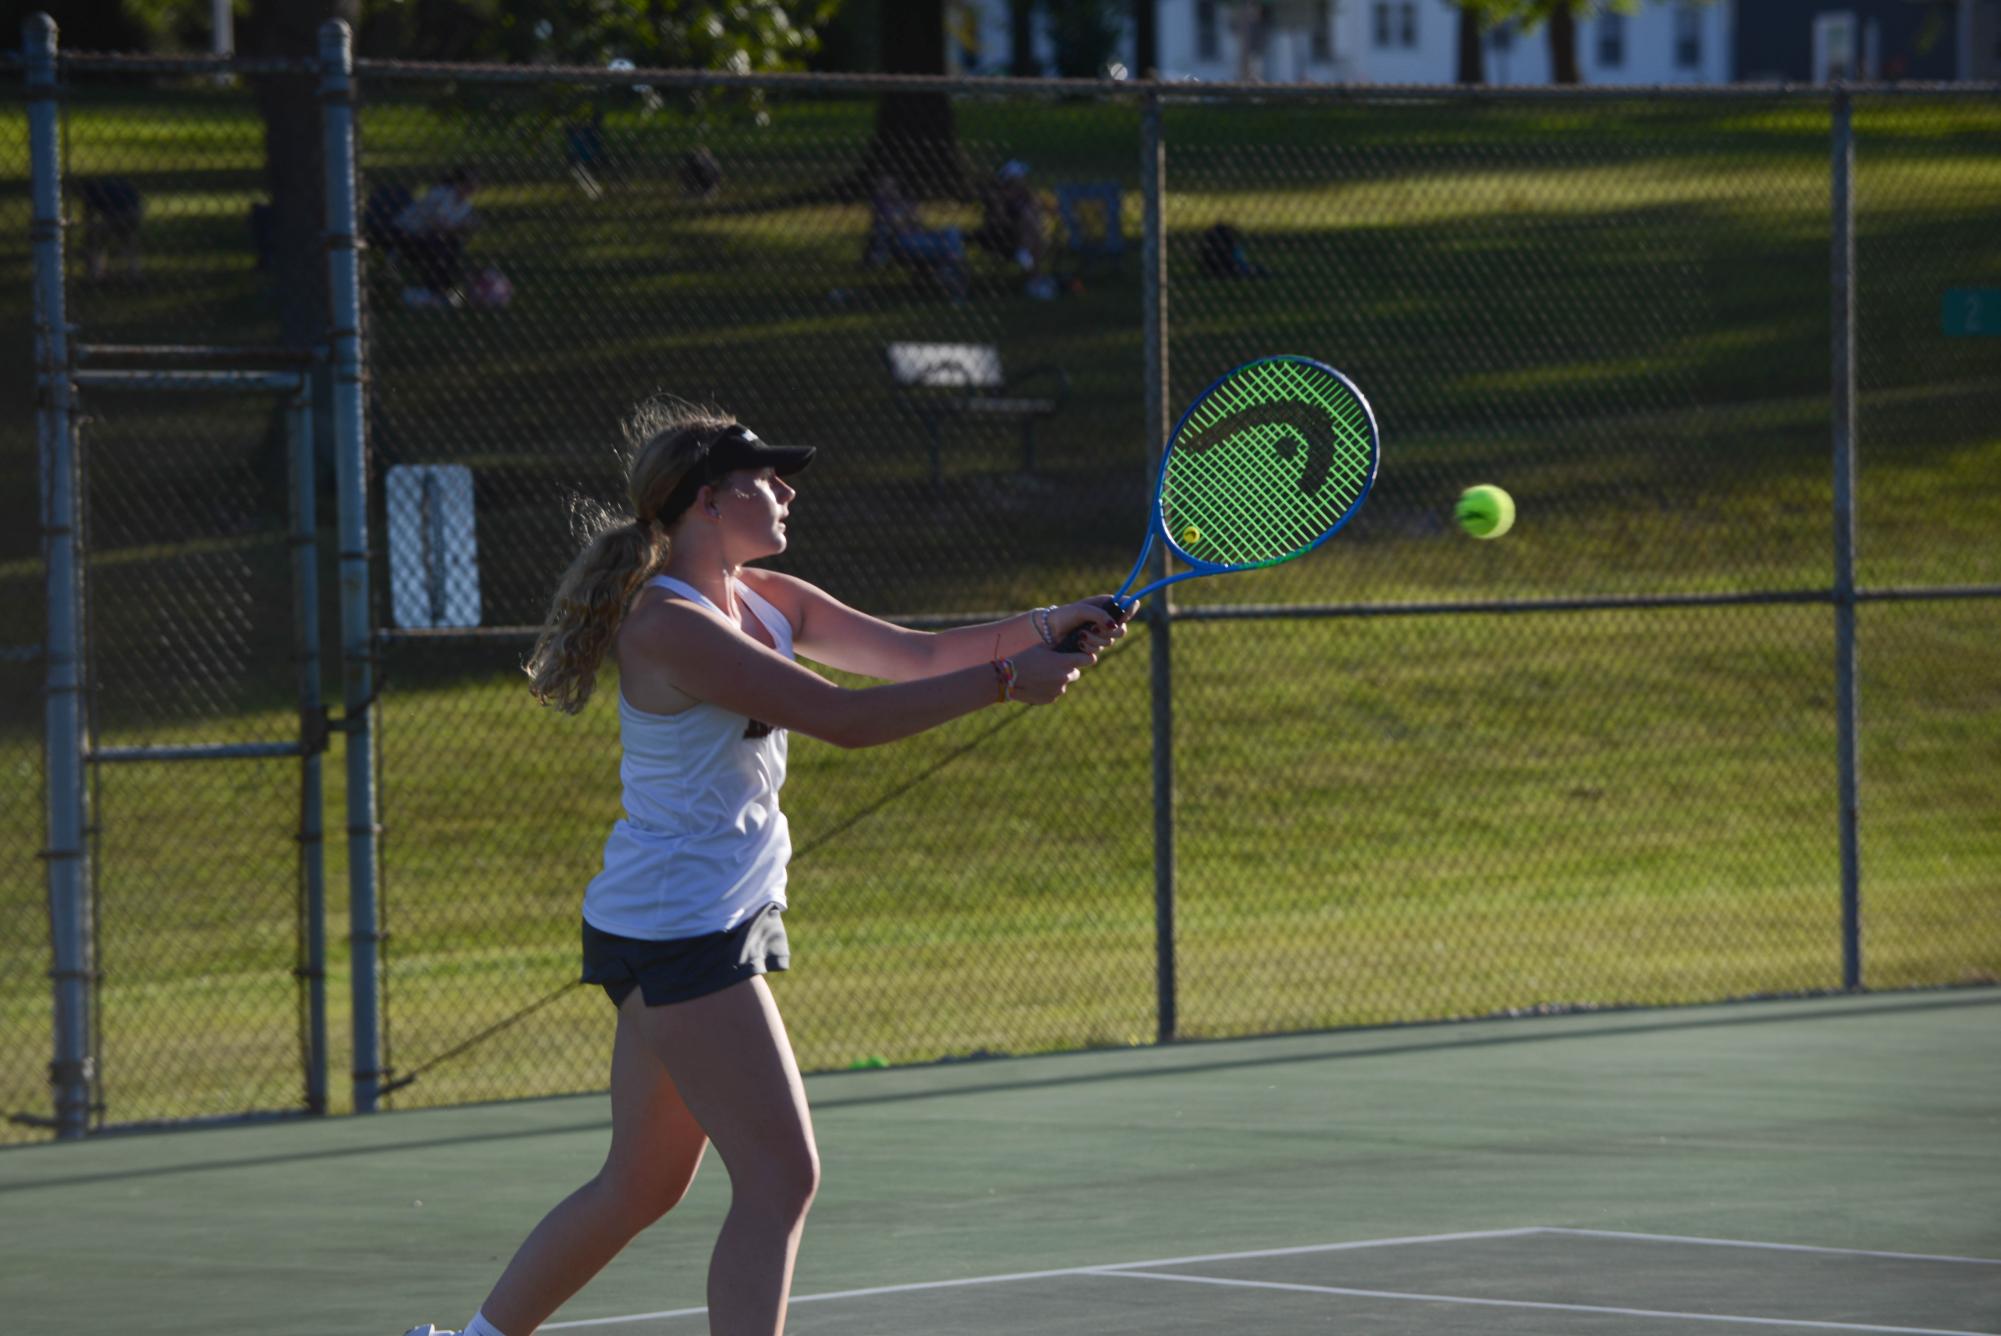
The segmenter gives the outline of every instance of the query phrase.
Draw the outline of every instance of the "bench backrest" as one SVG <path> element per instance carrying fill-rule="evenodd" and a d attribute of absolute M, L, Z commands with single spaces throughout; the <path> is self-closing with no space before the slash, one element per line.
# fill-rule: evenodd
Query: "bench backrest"
<path fill-rule="evenodd" d="M 1117 257 L 1124 251 L 1121 211 L 1123 190 L 1115 181 L 1060 185 L 1056 191 L 1059 213 L 1068 235 L 1068 247 L 1073 253 L 1090 256 Z"/>
<path fill-rule="evenodd" d="M 1001 389 L 1004 383 L 999 349 L 991 344 L 898 342 L 887 345 L 885 354 L 894 383 L 900 387 Z"/>

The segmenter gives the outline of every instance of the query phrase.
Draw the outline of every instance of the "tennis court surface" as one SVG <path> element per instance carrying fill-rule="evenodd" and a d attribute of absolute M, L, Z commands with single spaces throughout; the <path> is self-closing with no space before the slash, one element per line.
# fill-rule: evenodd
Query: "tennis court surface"
<path fill-rule="evenodd" d="M 845 1073 L 811 1078 L 826 1174 L 799 1262 L 792 1333 L 1175 1333 L 1324 1331 L 1361 1334 L 1847 1332 L 2001 1333 L 2001 991 L 1982 989 L 1414 1027 Z M 0 1214 L 7 1240 L 0 1294 L 9 1332 L 399 1334 L 413 1322 L 463 1323 L 519 1238 L 547 1206 L 594 1170 L 607 1134 L 602 1098 L 583 1098 L 125 1137 L 0 1153 Z M 672 1335 L 705 1331 L 702 1272 L 728 1187 L 713 1159 L 680 1209 L 645 1235 L 544 1330 Z"/>

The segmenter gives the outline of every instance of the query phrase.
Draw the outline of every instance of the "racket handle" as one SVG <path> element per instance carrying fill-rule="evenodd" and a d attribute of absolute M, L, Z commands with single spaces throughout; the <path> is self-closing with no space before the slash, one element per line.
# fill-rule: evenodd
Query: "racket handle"
<path fill-rule="evenodd" d="M 1055 645 L 1056 652 L 1072 654 L 1082 652 L 1085 627 L 1078 626 Z M 1098 603 L 1108 611 L 1112 625 L 1122 624 L 1131 616 L 1133 609 L 1126 606 L 1114 597 Z"/>

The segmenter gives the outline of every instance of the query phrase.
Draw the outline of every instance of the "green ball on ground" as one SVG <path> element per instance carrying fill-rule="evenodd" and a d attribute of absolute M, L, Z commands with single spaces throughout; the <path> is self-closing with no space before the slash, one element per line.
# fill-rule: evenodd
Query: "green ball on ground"
<path fill-rule="evenodd" d="M 1454 515 L 1457 522 L 1466 533 L 1480 539 L 1497 538 L 1508 532 L 1514 522 L 1516 510 L 1512 497 L 1500 487 L 1487 483 L 1466 488 L 1455 505 Z"/>

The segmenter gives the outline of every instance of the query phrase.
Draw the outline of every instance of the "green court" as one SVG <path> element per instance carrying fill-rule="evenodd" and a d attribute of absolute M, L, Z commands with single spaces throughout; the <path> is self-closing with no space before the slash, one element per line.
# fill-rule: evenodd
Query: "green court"
<path fill-rule="evenodd" d="M 826 1171 L 799 1262 L 791 1333 L 1177 1333 L 1319 1331 L 1386 1334 L 1806 1332 L 2001 1333 L 2001 990 L 1978 989 L 1474 1022 L 839 1073 L 809 1078 Z M 461 1325 L 533 1220 L 596 1167 L 608 1130 L 601 1096 L 131 1136 L 0 1152 L 0 1215 L 8 1234 L 0 1297 L 9 1332 L 395 1334 L 420 1321 Z M 702 1333 L 703 1273 L 728 1186 L 712 1157 L 683 1206 L 640 1239 L 544 1330 Z"/>

